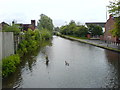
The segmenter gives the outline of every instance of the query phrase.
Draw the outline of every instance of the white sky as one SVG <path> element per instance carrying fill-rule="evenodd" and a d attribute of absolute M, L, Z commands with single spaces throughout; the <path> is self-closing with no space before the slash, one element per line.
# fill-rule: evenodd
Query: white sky
<path fill-rule="evenodd" d="M 5 22 L 10 23 L 14 20 L 15 20 L 19 23 L 30 23 L 31 19 L 35 19 L 37 22 L 40 17 L 40 14 L 44 14 L 48 16 L 52 19 L 55 26 L 58 26 L 65 25 L 67 21 L 68 24 L 70 20 L 76 20 L 74 21 L 82 23 L 89 22 L 105 22 L 106 20 L 106 6 L 109 5 L 109 0 L 0 0 L 0 22 L 5 21 Z"/>

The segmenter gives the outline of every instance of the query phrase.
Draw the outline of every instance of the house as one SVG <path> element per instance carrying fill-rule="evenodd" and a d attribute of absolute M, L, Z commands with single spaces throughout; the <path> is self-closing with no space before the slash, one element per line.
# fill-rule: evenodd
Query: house
<path fill-rule="evenodd" d="M 111 14 L 109 17 L 109 18 L 106 23 L 105 26 L 104 40 L 110 42 L 116 43 L 120 43 L 120 38 L 116 37 L 113 37 L 111 33 L 110 34 L 110 30 L 114 29 L 115 20 L 115 16 L 114 18 Z"/>
<path fill-rule="evenodd" d="M 30 27 L 30 29 L 35 30 L 36 26 L 35 25 L 35 20 L 31 20 L 31 24 L 24 24 L 20 23 L 15 25 L 19 25 L 21 29 L 21 31 L 27 31 Z M 11 22 L 14 23 L 14 22 L 15 21 Z"/>
<path fill-rule="evenodd" d="M 0 25 L 0 30 L 1 32 L 4 26 L 9 26 L 7 23 L 3 22 L 1 22 Z"/>

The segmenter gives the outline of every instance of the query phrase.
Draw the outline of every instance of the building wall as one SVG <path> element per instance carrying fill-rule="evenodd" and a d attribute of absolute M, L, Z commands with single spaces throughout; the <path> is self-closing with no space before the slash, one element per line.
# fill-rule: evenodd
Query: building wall
<path fill-rule="evenodd" d="M 14 41 L 13 32 L 2 32 L 2 58 L 5 58 L 7 56 L 11 56 L 9 55 L 14 54 Z"/>
<path fill-rule="evenodd" d="M 104 40 L 112 42 L 116 42 L 116 37 L 113 37 L 111 33 L 110 34 L 110 30 L 114 29 L 114 22 L 115 24 L 114 18 L 110 15 L 108 20 L 107 21 L 105 25 L 105 31 L 104 36 Z"/>
<path fill-rule="evenodd" d="M 0 31 L 2 31 L 2 24 L 0 24 Z"/>

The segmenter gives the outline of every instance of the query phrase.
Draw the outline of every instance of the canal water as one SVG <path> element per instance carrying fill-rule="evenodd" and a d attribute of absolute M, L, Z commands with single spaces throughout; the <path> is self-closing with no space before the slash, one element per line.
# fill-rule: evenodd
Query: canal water
<path fill-rule="evenodd" d="M 120 58 L 120 54 L 112 51 L 107 50 L 93 46 L 75 41 L 68 40 L 57 36 L 53 36 L 52 44 L 51 46 L 47 46 L 41 49 L 38 54 L 37 56 L 26 57 L 23 62 L 21 66 L 19 66 L 16 72 L 8 78 L 4 80 L 3 81 L 3 88 L 13 88 L 11 87 L 18 88 L 67 88 L 115 88 L 119 87 L 120 81 L 119 82 L 120 73 L 120 69 L 119 71 L 120 65 Z M 46 61 L 47 57 L 49 61 L 47 64 Z"/>

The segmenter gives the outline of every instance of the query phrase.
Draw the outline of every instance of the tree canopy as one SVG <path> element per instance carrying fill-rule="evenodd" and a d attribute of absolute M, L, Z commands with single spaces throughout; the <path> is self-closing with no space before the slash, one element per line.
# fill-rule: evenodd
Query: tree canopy
<path fill-rule="evenodd" d="M 73 21 L 69 21 L 71 22 L 67 25 L 60 27 L 60 31 L 62 34 L 76 36 L 81 37 L 85 37 L 87 35 L 88 31 L 87 27 L 86 27 L 83 25 L 79 25 L 74 22 L 76 21 L 71 20 Z"/>
<path fill-rule="evenodd" d="M 109 12 L 111 14 L 115 17 L 115 25 L 114 26 L 115 28 L 111 30 L 112 35 L 115 36 L 120 37 L 120 1 L 119 0 L 115 0 L 109 3 L 111 4 L 107 7 L 110 9 Z"/>
<path fill-rule="evenodd" d="M 90 24 L 92 25 L 88 25 L 88 29 L 90 34 L 93 36 L 99 35 L 97 36 L 99 36 L 103 34 L 103 32 L 102 27 L 96 25 Z"/>
<path fill-rule="evenodd" d="M 38 21 L 38 26 L 37 24 L 38 28 L 38 29 L 43 30 L 41 29 L 46 29 L 50 31 L 53 31 L 53 28 L 54 26 L 51 18 L 43 14 L 42 15 L 41 13 L 40 18 Z"/>
<path fill-rule="evenodd" d="M 110 5 L 108 6 L 109 10 L 109 13 L 117 17 L 119 17 L 120 15 L 120 1 L 118 0 L 112 0 L 114 1 L 110 1 Z"/>
<path fill-rule="evenodd" d="M 69 24 L 64 26 L 60 27 L 60 30 L 61 34 L 70 35 L 80 37 L 86 37 L 88 33 L 92 35 L 90 36 L 94 36 L 98 35 L 99 36 L 103 34 L 103 32 L 102 27 L 95 25 L 90 25 L 86 27 L 85 25 L 76 24 L 75 21 L 72 20 Z"/>

